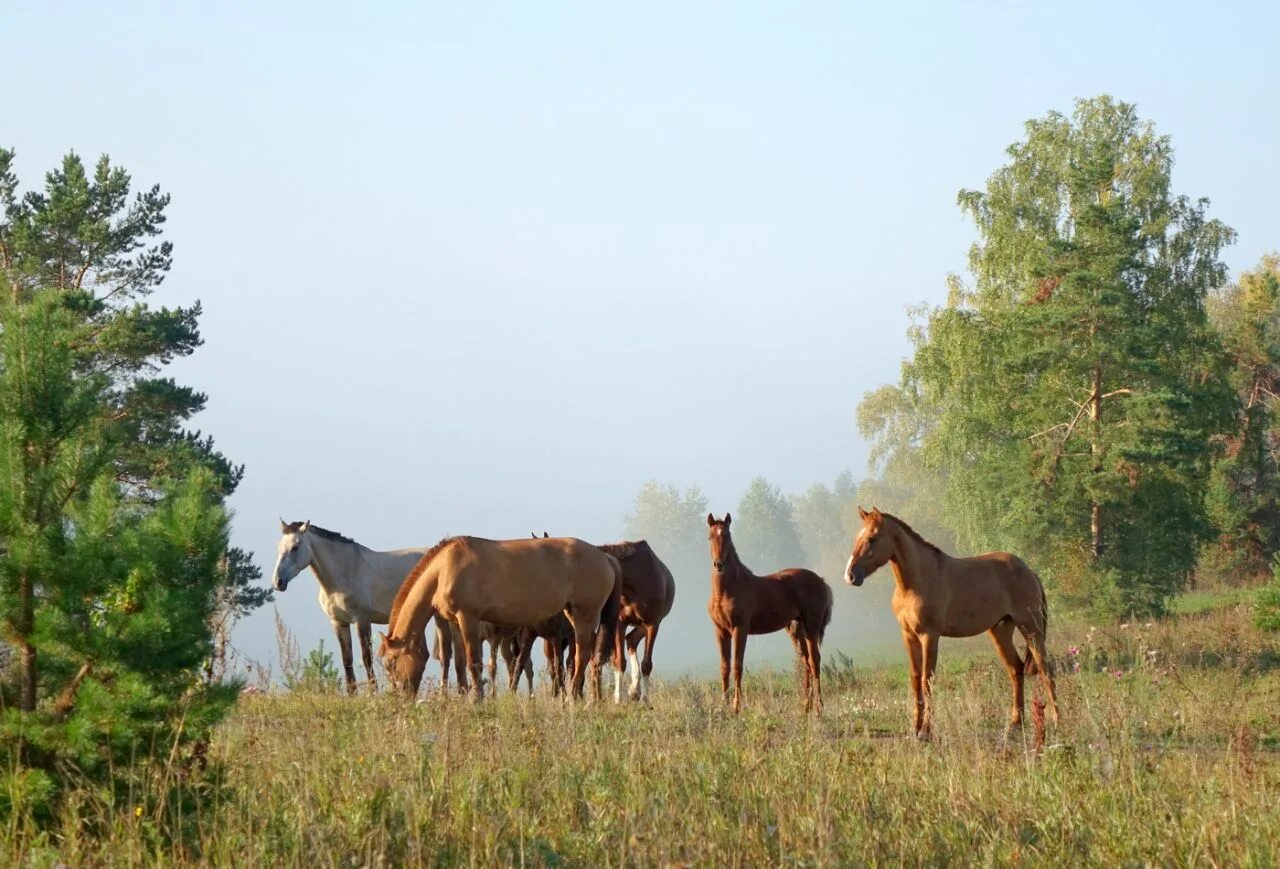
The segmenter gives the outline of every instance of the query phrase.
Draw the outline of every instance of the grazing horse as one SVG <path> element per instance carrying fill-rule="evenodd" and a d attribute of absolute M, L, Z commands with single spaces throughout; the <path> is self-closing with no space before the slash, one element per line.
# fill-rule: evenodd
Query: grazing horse
<path fill-rule="evenodd" d="M 622 583 L 619 561 L 589 544 L 573 538 L 498 541 L 472 537 L 456 537 L 443 540 L 425 554 L 407 576 L 396 597 L 379 652 L 392 683 L 400 690 L 407 690 L 420 675 L 426 662 L 425 651 L 414 639 L 437 613 L 459 625 L 477 701 L 482 699 L 480 623 L 486 621 L 509 626 L 534 626 L 563 610 L 574 628 L 576 650 L 573 695 L 582 698 L 586 672 L 584 668 L 599 629 L 601 644 L 613 642 Z M 598 657 L 594 682 L 598 688 Z"/>
<path fill-rule="evenodd" d="M 845 574 L 846 581 L 854 587 L 888 561 L 896 578 L 891 608 L 899 622 L 910 662 L 911 684 L 915 702 L 914 729 L 917 738 L 928 739 L 932 721 L 931 684 L 935 670 L 940 637 L 970 637 L 988 631 L 1008 672 L 1013 691 L 1009 728 L 1022 724 L 1025 676 L 1033 661 L 1048 695 L 1052 722 L 1057 723 L 1058 713 L 1053 675 L 1045 650 L 1048 611 L 1044 589 L 1037 575 L 1019 558 L 1003 551 L 964 558 L 951 557 L 922 537 L 902 520 L 874 508 L 869 512 L 858 509 L 863 525 L 856 536 Z M 1019 657 L 1014 641 L 1015 629 L 1023 635 L 1028 648 L 1026 661 Z"/>
<path fill-rule="evenodd" d="M 631 660 L 632 678 L 628 694 L 631 700 L 648 699 L 650 675 L 653 667 L 653 648 L 661 622 L 671 611 L 675 596 L 675 585 L 673 575 L 645 540 L 603 545 L 598 547 L 618 559 L 622 566 L 623 584 L 619 617 L 619 629 L 616 635 L 613 662 L 615 678 L 614 702 L 620 702 L 627 657 Z M 643 664 L 638 660 L 637 651 L 642 640 L 646 643 Z"/>
<path fill-rule="evenodd" d="M 309 521 L 287 523 L 281 518 L 281 536 L 272 581 L 275 591 L 284 592 L 293 578 L 309 566 L 320 584 L 319 602 L 334 626 L 342 660 L 348 692 L 354 693 L 356 688 L 350 631 L 351 623 L 357 626 L 364 666 L 370 686 L 377 689 L 372 666 L 371 624 L 387 624 L 394 599 L 406 575 L 427 551 L 427 547 L 382 551 L 372 550 L 343 535 L 314 525 Z M 448 663 L 453 651 L 452 637 L 444 620 L 437 619 L 437 646 L 444 671 L 443 681 L 447 688 Z"/>
<path fill-rule="evenodd" d="M 728 700 L 731 641 L 733 650 L 734 691 L 732 708 L 735 713 L 741 710 L 743 661 L 748 634 L 769 634 L 784 629 L 790 633 L 799 657 L 804 680 L 804 708 L 807 713 L 816 702 L 817 712 L 822 710 L 820 645 L 832 615 L 833 597 L 829 586 L 818 574 L 806 569 L 788 569 L 764 576 L 756 576 L 740 561 L 730 534 L 731 516 L 718 521 L 709 513 L 707 517 L 712 563 L 712 593 L 708 606 L 720 653 L 723 696 Z"/>

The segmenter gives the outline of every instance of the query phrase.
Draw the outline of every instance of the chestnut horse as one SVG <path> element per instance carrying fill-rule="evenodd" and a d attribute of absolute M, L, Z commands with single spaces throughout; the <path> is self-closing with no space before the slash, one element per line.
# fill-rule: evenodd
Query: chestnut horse
<path fill-rule="evenodd" d="M 1057 722 L 1058 714 L 1053 674 L 1045 650 L 1048 612 L 1044 589 L 1037 575 L 1019 558 L 1003 551 L 964 558 L 951 557 L 923 538 L 902 520 L 874 508 L 869 512 L 858 509 L 863 524 L 855 540 L 845 574 L 846 581 L 855 587 L 886 562 L 890 562 L 896 581 L 891 607 L 899 622 L 910 662 L 911 684 L 915 702 L 914 728 L 917 738 L 929 738 L 932 718 L 931 685 L 935 670 L 940 637 L 970 637 L 988 631 L 1012 681 L 1013 697 L 1009 728 L 1020 726 L 1023 713 L 1024 677 L 1033 661 L 1048 695 L 1052 722 Z M 1014 641 L 1015 629 L 1023 635 L 1027 646 L 1027 660 L 1020 659 Z"/>
<path fill-rule="evenodd" d="M 831 590 L 823 578 L 808 569 L 787 569 L 765 576 L 754 575 L 739 559 L 730 534 L 731 516 L 726 513 L 724 520 L 716 520 L 712 514 L 707 515 L 712 563 L 712 592 L 708 607 L 720 652 L 722 689 L 728 700 L 731 641 L 733 652 L 734 690 L 732 708 L 735 713 L 741 710 L 743 659 L 748 635 L 773 633 L 785 629 L 791 636 L 799 657 L 804 680 L 804 710 L 822 709 L 820 645 L 832 615 L 833 599 Z"/>
<path fill-rule="evenodd" d="M 396 689 L 408 690 L 420 679 L 426 660 L 422 629 L 437 612 L 458 625 L 462 637 L 476 698 L 482 700 L 480 623 L 484 621 L 515 627 L 537 625 L 563 610 L 573 626 L 577 648 L 573 686 L 574 696 L 581 697 L 586 676 L 585 665 L 599 628 L 601 646 L 613 642 L 622 583 L 621 568 L 617 560 L 589 544 L 573 538 L 498 541 L 472 537 L 447 538 L 428 551 L 406 577 L 393 604 L 388 631 L 383 634 L 379 655 Z M 597 655 L 595 683 L 598 687 L 599 659 Z"/>

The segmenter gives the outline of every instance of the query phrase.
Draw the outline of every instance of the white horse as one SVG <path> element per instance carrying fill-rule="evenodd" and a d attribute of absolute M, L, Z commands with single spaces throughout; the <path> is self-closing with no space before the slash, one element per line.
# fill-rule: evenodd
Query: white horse
<path fill-rule="evenodd" d="M 370 549 L 343 535 L 315 526 L 309 521 L 287 523 L 281 518 L 281 536 L 272 582 L 275 591 L 284 592 L 290 580 L 307 567 L 311 568 L 320 585 L 319 603 L 333 624 L 341 654 L 348 691 L 354 694 L 356 685 L 352 656 L 350 625 L 357 625 L 363 662 L 370 686 L 377 690 L 372 660 L 371 624 L 387 624 L 394 599 L 405 577 L 430 547 L 379 551 Z M 443 671 L 442 681 L 447 688 L 449 662 L 453 651 L 452 633 L 444 619 L 437 618 L 437 648 Z"/>

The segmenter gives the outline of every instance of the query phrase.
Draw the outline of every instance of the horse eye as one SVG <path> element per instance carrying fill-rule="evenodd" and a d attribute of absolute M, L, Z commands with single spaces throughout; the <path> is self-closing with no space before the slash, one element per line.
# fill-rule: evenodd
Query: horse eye
<path fill-rule="evenodd" d="M 869 536 L 868 540 L 871 544 L 876 542 L 878 538 L 878 534 L 873 535 Z"/>

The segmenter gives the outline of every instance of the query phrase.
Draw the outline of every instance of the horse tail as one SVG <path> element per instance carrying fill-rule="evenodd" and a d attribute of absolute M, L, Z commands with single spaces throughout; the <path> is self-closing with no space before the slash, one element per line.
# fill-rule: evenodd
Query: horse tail
<path fill-rule="evenodd" d="M 834 602 L 832 590 L 826 580 L 821 580 L 821 586 L 825 596 L 824 605 L 821 618 L 816 631 L 816 638 L 820 644 L 824 639 L 826 629 L 832 620 Z"/>
<path fill-rule="evenodd" d="M 613 665 L 620 671 L 623 665 L 621 650 L 617 640 L 618 623 L 621 609 L 621 595 L 623 584 L 621 564 L 617 558 L 606 553 L 614 574 L 614 585 L 601 610 L 600 629 L 597 635 L 595 654 L 596 660 L 603 664 L 606 660 L 607 650 L 612 648 L 614 653 Z"/>
<path fill-rule="evenodd" d="M 1041 604 L 1041 634 L 1047 643 L 1047 628 L 1049 617 L 1046 594 L 1043 585 L 1037 577 L 1037 581 L 1040 590 Z M 1038 674 L 1039 670 L 1029 643 L 1024 654 L 1024 674 L 1029 676 Z"/>

